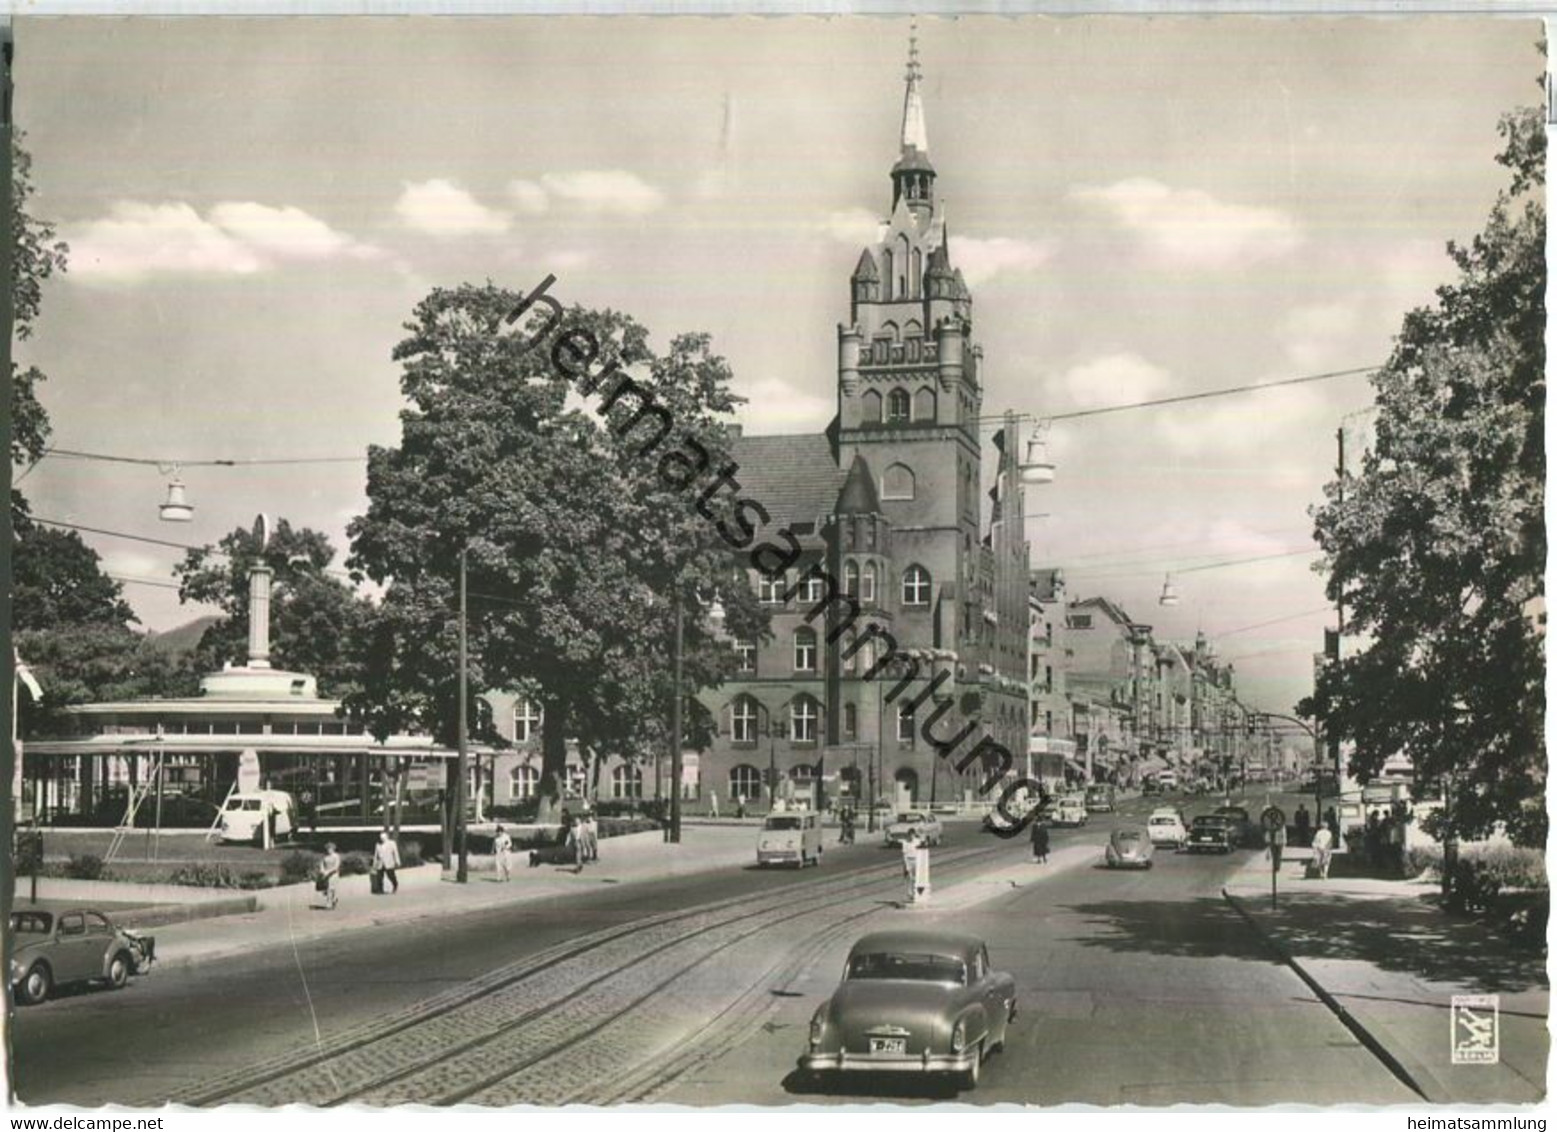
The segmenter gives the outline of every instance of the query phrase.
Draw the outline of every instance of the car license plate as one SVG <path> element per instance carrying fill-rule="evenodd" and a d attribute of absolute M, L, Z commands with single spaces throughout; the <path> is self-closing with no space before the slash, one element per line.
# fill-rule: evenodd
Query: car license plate
<path fill-rule="evenodd" d="M 889 1038 L 870 1038 L 870 1053 L 906 1053 L 906 1038 L 897 1037 Z"/>

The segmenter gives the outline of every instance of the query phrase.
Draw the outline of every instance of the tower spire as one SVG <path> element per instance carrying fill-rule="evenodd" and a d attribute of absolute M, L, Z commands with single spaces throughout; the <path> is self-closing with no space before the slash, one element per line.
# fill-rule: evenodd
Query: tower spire
<path fill-rule="evenodd" d="M 914 151 L 921 155 L 928 156 L 928 145 L 924 111 L 920 89 L 920 82 L 922 75 L 919 59 L 917 37 L 917 16 L 911 23 L 908 60 L 905 76 L 906 87 L 901 138 L 901 147 L 904 157 Z"/>

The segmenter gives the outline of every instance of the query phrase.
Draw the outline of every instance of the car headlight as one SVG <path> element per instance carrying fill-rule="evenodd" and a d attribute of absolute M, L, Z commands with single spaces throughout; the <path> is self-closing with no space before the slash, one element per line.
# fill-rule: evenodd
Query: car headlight
<path fill-rule="evenodd" d="M 818 1011 L 811 1020 L 809 1037 L 810 1045 L 814 1047 L 821 1044 L 825 1026 L 824 1015 L 822 1011 Z"/>
<path fill-rule="evenodd" d="M 959 1020 L 953 1028 L 951 1039 L 951 1048 L 953 1053 L 960 1053 L 966 1045 L 966 1020 Z"/>

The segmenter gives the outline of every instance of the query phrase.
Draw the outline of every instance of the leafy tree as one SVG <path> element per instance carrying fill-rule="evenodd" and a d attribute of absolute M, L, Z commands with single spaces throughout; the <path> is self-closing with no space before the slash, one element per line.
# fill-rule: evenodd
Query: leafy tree
<path fill-rule="evenodd" d="M 1376 376 L 1377 440 L 1358 473 L 1326 486 L 1327 503 L 1315 510 L 1316 537 L 1326 553 L 1329 595 L 1343 602 L 1347 631 L 1366 643 L 1360 652 L 1328 667 L 1299 711 L 1318 715 L 1329 733 L 1355 742 L 1352 770 L 1366 780 L 1396 751 L 1411 756 L 1420 782 L 1445 785 L 1449 798 L 1433 827 L 1448 838 L 1483 836 L 1500 820 L 1518 841 L 1544 843 L 1544 523 L 1545 133 L 1538 109 L 1508 114 L 1499 126 L 1506 143 L 1499 161 L 1513 171 L 1512 184 L 1499 195 L 1484 231 L 1467 246 L 1449 245 L 1460 278 L 1438 290 L 1438 304 L 1408 314 L 1390 360 Z"/>
<path fill-rule="evenodd" d="M 13 134 L 12 251 L 11 280 L 13 303 L 14 333 L 18 340 L 30 339 L 40 308 L 43 282 L 57 272 L 66 271 L 68 245 L 55 239 L 55 228 L 51 223 L 31 217 L 26 207 L 34 191 L 31 175 L 31 157 L 21 144 L 24 134 Z M 12 360 L 12 431 L 11 458 L 14 465 L 34 462 L 42 457 L 50 432 L 48 416 L 37 396 L 37 387 L 46 377 L 35 365 L 24 369 Z M 24 499 L 13 489 L 13 514 L 19 516 L 27 513 Z"/>
<path fill-rule="evenodd" d="M 544 709 L 541 812 L 549 817 L 559 797 L 569 738 L 596 755 L 640 753 L 665 740 L 661 720 L 669 715 L 673 597 L 679 588 L 685 603 L 686 692 L 693 741 L 710 726 L 692 696 L 721 677 L 733 663 L 732 649 L 709 628 L 711 602 L 721 599 L 732 633 L 761 633 L 766 620 L 709 521 L 693 508 L 697 492 L 676 486 L 685 470 L 670 451 L 691 452 L 687 441 L 653 444 L 653 422 L 633 423 L 639 398 L 619 398 L 604 422 L 579 401 L 574 380 L 551 360 L 553 339 L 532 348 L 504 325 L 521 296 L 489 285 L 434 290 L 417 307 L 393 356 L 404 365 L 401 446 L 370 449 L 367 513 L 352 524 L 352 566 L 388 587 L 371 634 L 363 691 L 348 706 L 376 735 L 413 726 L 452 744 L 457 731 L 457 591 L 461 548 L 467 553 L 471 693 L 509 688 L 525 692 Z M 590 334 L 601 356 L 582 370 L 597 377 L 620 367 L 599 389 L 607 397 L 624 370 L 707 455 L 709 468 L 722 467 L 728 442 L 719 418 L 734 408 L 727 366 L 701 334 L 676 337 L 662 356 L 651 351 L 645 329 L 621 313 L 574 308 L 560 325 Z"/>
<path fill-rule="evenodd" d="M 35 704 L 25 695 L 19 699 L 20 724 L 25 735 L 65 733 L 71 731 L 64 709 L 74 704 L 123 700 L 151 696 L 189 696 L 197 691 L 199 673 L 190 656 L 162 649 L 150 639 L 121 625 L 98 622 L 78 622 L 45 629 L 30 629 L 16 633 L 16 646 L 43 689 L 42 701 Z"/>
<path fill-rule="evenodd" d="M 203 662 L 209 668 L 245 663 L 248 656 L 250 569 L 260 559 L 273 570 L 270 622 L 271 662 L 275 667 L 316 675 L 323 695 L 338 695 L 355 686 L 360 678 L 356 644 L 369 620 L 371 607 L 346 581 L 327 572 L 336 552 L 325 534 L 306 528 L 294 528 L 284 519 L 278 522 L 262 552 L 252 531 L 240 527 L 222 538 L 217 548 L 192 549 L 174 570 L 180 581 L 180 600 L 218 606 L 226 616 L 207 629 L 198 648 Z"/>
<path fill-rule="evenodd" d="M 100 556 L 75 533 L 24 521 L 15 531 L 12 598 L 13 624 L 16 631 L 45 631 L 86 625 L 122 629 L 137 618 L 122 596 L 122 586 L 102 570 Z"/>

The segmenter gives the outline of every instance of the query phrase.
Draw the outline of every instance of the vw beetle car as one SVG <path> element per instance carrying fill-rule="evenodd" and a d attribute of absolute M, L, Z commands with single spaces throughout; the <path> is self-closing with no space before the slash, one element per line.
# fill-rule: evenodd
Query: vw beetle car
<path fill-rule="evenodd" d="M 1083 827 L 1088 821 L 1088 813 L 1084 794 L 1070 794 L 1061 798 L 1055 807 L 1051 823 L 1058 827 Z"/>
<path fill-rule="evenodd" d="M 119 928 L 103 913 L 87 909 L 73 909 L 59 913 L 37 910 L 14 911 L 8 920 L 13 943 L 9 975 L 16 1001 L 29 1004 L 42 1003 L 58 985 L 101 980 L 114 990 L 126 986 L 131 975 L 146 972 L 154 957 L 154 938 Z"/>
<path fill-rule="evenodd" d="M 1112 831 L 1105 853 L 1105 862 L 1109 868 L 1143 868 L 1148 869 L 1152 867 L 1153 845 L 1145 829 L 1138 826 L 1119 826 Z"/>
<path fill-rule="evenodd" d="M 1171 808 L 1162 808 L 1153 811 L 1148 820 L 1148 832 L 1153 845 L 1166 845 L 1178 848 L 1184 845 L 1188 837 L 1188 831 L 1178 810 Z"/>
<path fill-rule="evenodd" d="M 922 840 L 930 846 L 940 846 L 944 832 L 942 824 L 938 818 L 926 811 L 906 811 L 897 814 L 895 820 L 886 826 L 885 837 L 887 845 L 897 845 L 905 839 L 911 830 L 917 830 Z"/>
<path fill-rule="evenodd" d="M 950 1076 L 958 1088 L 975 1088 L 985 1054 L 1003 1047 L 1017 1011 L 1015 978 L 991 968 L 985 943 L 977 937 L 953 932 L 904 930 L 873 933 L 858 940 L 848 955 L 842 983 L 812 1018 L 808 1051 L 800 1058 L 801 1071 L 814 1077 L 849 1072 L 890 1072 Z"/>

